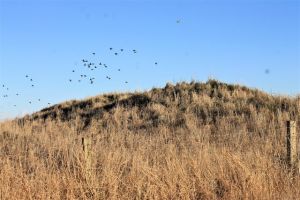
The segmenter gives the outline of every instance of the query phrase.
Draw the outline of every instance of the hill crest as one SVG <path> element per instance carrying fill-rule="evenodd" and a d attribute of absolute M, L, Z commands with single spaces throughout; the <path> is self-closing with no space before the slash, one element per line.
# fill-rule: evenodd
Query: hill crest
<path fill-rule="evenodd" d="M 140 123 L 149 126 L 157 126 L 160 124 L 166 124 L 170 126 L 184 125 L 185 123 L 182 117 L 186 115 L 197 118 L 197 120 L 203 124 L 207 124 L 216 123 L 217 119 L 227 116 L 245 116 L 249 119 L 254 113 L 263 112 L 277 114 L 275 113 L 283 112 L 292 117 L 299 115 L 299 98 L 291 98 L 283 96 L 273 96 L 256 89 L 250 89 L 244 86 L 223 83 L 216 80 L 209 80 L 205 83 L 193 82 L 188 83 L 184 82 L 178 83 L 174 85 L 169 83 L 163 88 L 154 88 L 149 91 L 142 92 L 100 95 L 83 100 L 72 100 L 46 108 L 31 115 L 26 116 L 21 119 L 17 119 L 19 124 L 23 124 L 27 121 L 38 121 L 42 123 L 48 121 L 54 121 L 68 123 L 76 121 L 81 123 L 80 129 L 84 129 L 88 127 L 92 121 L 104 121 L 107 114 L 114 114 L 118 109 L 118 112 L 128 112 L 135 111 L 138 119 L 144 121 Z M 130 116 L 123 116 L 115 120 L 129 120 Z"/>

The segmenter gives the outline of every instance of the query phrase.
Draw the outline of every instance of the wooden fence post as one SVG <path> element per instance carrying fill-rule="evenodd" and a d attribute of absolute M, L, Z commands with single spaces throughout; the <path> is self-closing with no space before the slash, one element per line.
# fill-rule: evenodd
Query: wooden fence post
<path fill-rule="evenodd" d="M 297 162 L 298 160 L 297 153 L 297 140 L 296 125 L 296 121 L 287 121 L 287 159 L 289 167 L 293 168 L 294 170 L 297 166 Z"/>
<path fill-rule="evenodd" d="M 92 156 L 91 152 L 92 148 L 92 142 L 91 138 L 86 138 L 82 137 L 82 146 L 84 154 L 85 164 L 85 170 L 84 168 L 87 177 L 90 177 L 91 174 Z"/>

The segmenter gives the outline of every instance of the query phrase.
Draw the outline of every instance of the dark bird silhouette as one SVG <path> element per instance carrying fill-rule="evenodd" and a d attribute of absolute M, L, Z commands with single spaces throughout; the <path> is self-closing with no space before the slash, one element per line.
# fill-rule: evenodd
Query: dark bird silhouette
<path fill-rule="evenodd" d="M 265 74 L 269 74 L 270 72 L 270 70 L 269 69 L 265 69 Z"/>
<path fill-rule="evenodd" d="M 27 75 L 24 77 L 28 78 L 30 76 Z"/>
<path fill-rule="evenodd" d="M 111 50 L 113 50 L 112 46 L 110 49 Z"/>
<path fill-rule="evenodd" d="M 137 53 L 137 52 L 134 48 L 133 53 Z"/>
<path fill-rule="evenodd" d="M 123 52 L 123 49 L 120 49 L 121 52 Z"/>
<path fill-rule="evenodd" d="M 90 78 L 89 81 L 90 79 L 90 84 L 93 84 L 94 83 L 94 79 L 96 78 Z"/>
<path fill-rule="evenodd" d="M 125 81 L 126 84 L 128 84 L 128 81 Z"/>
<path fill-rule="evenodd" d="M 39 98 L 38 101 L 41 101 Z"/>
<path fill-rule="evenodd" d="M 72 72 L 75 72 L 75 70 L 72 70 Z"/>
<path fill-rule="evenodd" d="M 31 85 L 31 87 L 34 87 L 34 85 Z"/>
<path fill-rule="evenodd" d="M 72 82 L 72 79 L 69 79 L 69 82 Z"/>
<path fill-rule="evenodd" d="M 115 53 L 115 55 L 118 55 L 118 53 Z"/>
<path fill-rule="evenodd" d="M 29 101 L 29 105 L 30 104 L 33 102 Z"/>
<path fill-rule="evenodd" d="M 118 71 L 121 71 L 119 68 Z"/>
<path fill-rule="evenodd" d="M 159 63 L 155 62 L 155 66 L 156 65 Z"/>
<path fill-rule="evenodd" d="M 30 79 L 30 81 L 33 81 L 33 79 Z"/>
<path fill-rule="evenodd" d="M 95 55 L 95 53 L 91 53 L 94 55 Z"/>
<path fill-rule="evenodd" d="M 16 97 L 17 96 L 20 94 L 16 93 Z"/>

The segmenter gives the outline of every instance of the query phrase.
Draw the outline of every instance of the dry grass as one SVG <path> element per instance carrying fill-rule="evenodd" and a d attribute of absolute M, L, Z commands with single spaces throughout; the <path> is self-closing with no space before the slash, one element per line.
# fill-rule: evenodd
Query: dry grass
<path fill-rule="evenodd" d="M 300 111 L 299 98 L 275 97 L 262 92 L 235 85 L 228 85 L 211 80 L 204 84 L 196 83 L 181 83 L 174 86 L 169 83 L 164 89 L 154 89 L 148 92 L 131 94 L 113 94 L 100 96 L 81 101 L 71 101 L 45 109 L 33 115 L 0 124 L 0 199 L 300 199 L 300 176 L 289 172 L 285 160 L 285 121 L 292 117 L 298 120 Z M 92 137 L 92 168 L 87 175 L 81 144 L 81 136 Z"/>

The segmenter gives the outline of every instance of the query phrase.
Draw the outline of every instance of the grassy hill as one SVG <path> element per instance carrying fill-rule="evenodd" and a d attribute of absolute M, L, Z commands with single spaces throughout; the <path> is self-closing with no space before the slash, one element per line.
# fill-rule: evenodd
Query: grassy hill
<path fill-rule="evenodd" d="M 164 88 L 142 92 L 118 94 L 107 94 L 78 101 L 74 100 L 46 108 L 34 114 L 0 124 L 0 199 L 43 199 L 47 198 L 114 199 L 300 199 L 300 176 L 289 173 L 285 159 L 286 152 L 285 147 L 286 119 L 296 119 L 299 123 L 300 97 L 273 96 L 258 90 L 236 85 L 222 83 L 215 80 L 210 80 L 205 83 L 194 82 L 190 83 L 167 84 Z M 81 143 L 81 137 L 92 138 L 92 167 L 87 178 Z"/>

